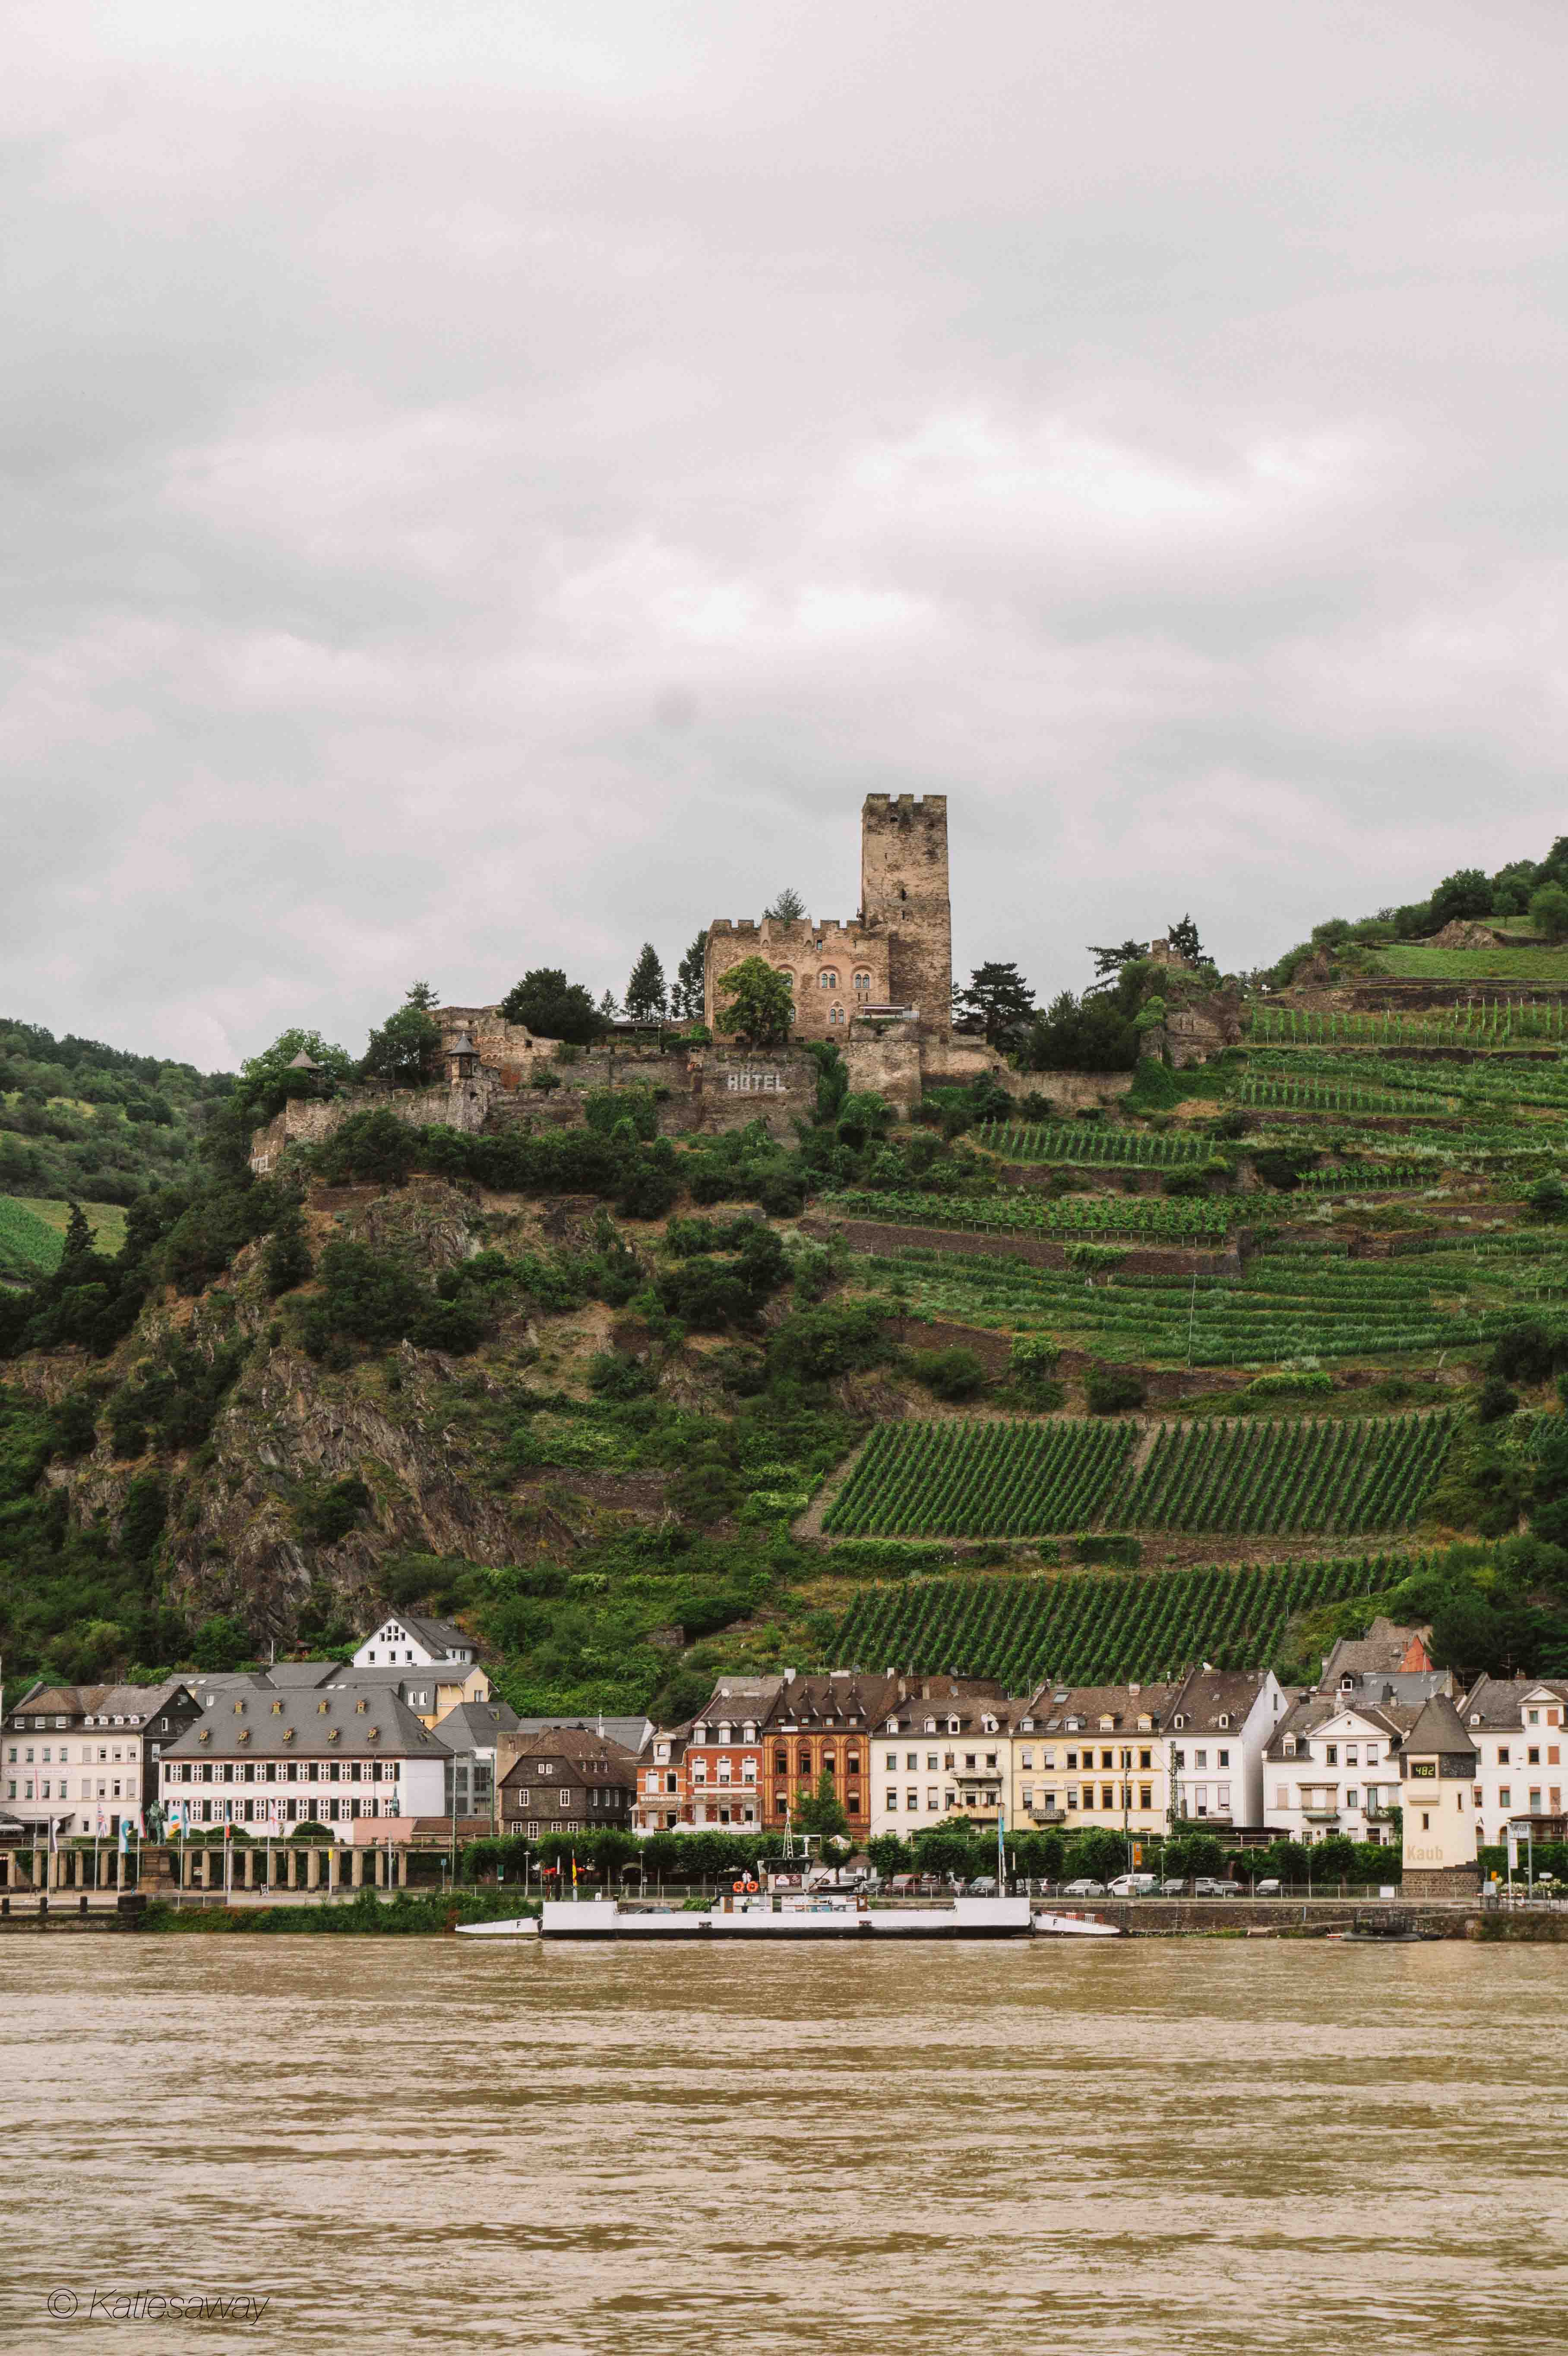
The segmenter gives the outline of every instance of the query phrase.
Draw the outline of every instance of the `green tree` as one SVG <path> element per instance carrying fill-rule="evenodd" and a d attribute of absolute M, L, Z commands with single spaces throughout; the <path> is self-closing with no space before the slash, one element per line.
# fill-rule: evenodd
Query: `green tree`
<path fill-rule="evenodd" d="M 624 999 L 625 1013 L 634 1020 L 647 1021 L 663 1016 L 667 1010 L 668 995 L 662 964 L 651 941 L 644 943 L 628 981 Z"/>
<path fill-rule="evenodd" d="M 1067 1845 L 1063 1863 L 1063 1879 L 1089 1878 L 1106 1882 L 1127 1869 L 1127 1845 L 1121 1835 L 1105 1827 L 1088 1827 L 1077 1834 Z"/>
<path fill-rule="evenodd" d="M 718 1015 L 718 1029 L 736 1036 L 747 1047 L 761 1048 L 781 1045 L 787 1041 L 794 1011 L 793 996 L 787 980 L 758 955 L 741 961 L 723 975 L 718 985 L 720 995 L 729 1001 Z"/>
<path fill-rule="evenodd" d="M 1439 930 L 1454 920 L 1484 918 L 1492 913 L 1493 886 L 1490 878 L 1477 868 L 1456 871 L 1443 881 L 1433 893 L 1430 905 L 1431 929 Z"/>
<path fill-rule="evenodd" d="M 1118 976 L 1127 964 L 1143 959 L 1147 955 L 1147 944 L 1129 938 L 1117 947 L 1088 945 L 1088 953 L 1095 959 L 1095 975 L 1104 981 Z"/>
<path fill-rule="evenodd" d="M 1529 918 L 1537 931 L 1554 942 L 1568 937 L 1568 892 L 1560 884 L 1546 884 L 1532 894 L 1529 903 Z"/>
<path fill-rule="evenodd" d="M 1178 924 L 1170 925 L 1167 930 L 1169 948 L 1195 967 L 1205 962 L 1205 955 L 1197 926 L 1188 913 Z"/>
<path fill-rule="evenodd" d="M 969 984 L 965 988 L 954 987 L 953 1001 L 955 1012 L 982 1017 L 987 1043 L 995 1046 L 1010 1033 L 1023 1030 L 1037 1013 L 1034 994 L 1022 978 L 1015 962 L 988 961 L 972 971 Z"/>
<path fill-rule="evenodd" d="M 274 1298 L 310 1280 L 315 1265 L 299 1205 L 292 1204 L 281 1213 L 269 1239 L 262 1259 L 263 1279 L 268 1293 Z"/>
<path fill-rule="evenodd" d="M 94 1255 L 94 1241 L 91 1228 L 80 1205 L 73 1201 L 70 1205 L 60 1265 L 62 1271 L 69 1268 L 79 1270 L 83 1263 Z M 80 1274 L 73 1274 L 67 1281 L 83 1281 Z"/>
<path fill-rule="evenodd" d="M 341 1045 L 326 1042 L 316 1029 L 293 1026 L 283 1032 L 268 1049 L 243 1062 L 236 1112 L 244 1118 L 264 1117 L 289 1098 L 315 1094 L 323 1087 L 344 1084 L 354 1076 L 353 1059 Z M 293 1069 L 296 1058 L 303 1054 L 320 1068 L 315 1073 Z"/>
<path fill-rule="evenodd" d="M 372 1030 L 361 1069 L 365 1075 L 394 1087 L 421 1087 L 433 1082 L 441 1069 L 442 1032 L 428 1010 L 434 994 L 428 983 L 417 982 L 407 992 L 403 1004 L 379 1027 Z"/>
<path fill-rule="evenodd" d="M 704 1012 L 704 975 L 708 934 L 705 928 L 699 932 L 677 965 L 676 979 L 671 993 L 671 1012 L 678 1020 L 700 1022 Z"/>
<path fill-rule="evenodd" d="M 837 1794 L 833 1777 L 824 1770 L 818 1780 L 815 1793 L 799 1803 L 795 1815 L 795 1828 L 805 1833 L 820 1836 L 824 1840 L 848 1837 L 848 1819 Z"/>
<path fill-rule="evenodd" d="M 764 915 L 776 921 L 795 922 L 806 914 L 805 902 L 792 887 L 786 886 L 777 896 L 773 905 L 764 910 Z"/>
<path fill-rule="evenodd" d="M 524 1026 L 538 1037 L 574 1044 L 592 1044 L 603 1035 L 606 1024 L 585 986 L 569 983 L 562 969 L 535 969 L 528 971 L 502 1001 L 501 1012 L 506 1020 Z"/>

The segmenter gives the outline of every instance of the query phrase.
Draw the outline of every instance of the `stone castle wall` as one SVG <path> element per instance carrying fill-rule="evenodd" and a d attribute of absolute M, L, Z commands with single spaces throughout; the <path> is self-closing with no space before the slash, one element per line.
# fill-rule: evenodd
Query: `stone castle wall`
<path fill-rule="evenodd" d="M 758 955 L 789 980 L 796 1011 L 792 1036 L 803 1040 L 845 1039 L 859 1006 L 890 1002 L 890 942 L 880 931 L 861 925 L 805 918 L 785 921 L 765 916 L 759 920 L 716 919 L 709 927 L 704 976 L 704 1020 L 715 1037 L 721 1036 L 718 1019 L 725 1004 L 717 989 L 720 977 L 748 958 Z"/>
<path fill-rule="evenodd" d="M 946 797 L 868 795 L 862 809 L 861 913 L 864 924 L 888 932 L 891 940 L 890 980 L 891 1002 L 919 1007 L 922 1035 L 945 1038 L 951 1028 L 952 979 L 951 913 Z"/>
<path fill-rule="evenodd" d="M 488 1083 L 479 1079 L 415 1090 L 401 1090 L 373 1087 L 349 1088 L 330 1098 L 291 1098 L 267 1125 L 252 1132 L 249 1165 L 257 1175 L 266 1175 L 291 1144 L 320 1144 L 354 1115 L 369 1111 L 386 1111 L 411 1126 L 440 1125 L 475 1133 L 484 1128 L 495 1092 Z"/>
<path fill-rule="evenodd" d="M 704 982 L 705 1022 L 717 1038 L 723 1002 L 718 988 L 723 976 L 748 958 L 760 957 L 789 980 L 795 1011 L 793 1035 L 797 1041 L 856 1039 L 864 1030 L 885 1023 L 889 1008 L 917 1010 L 912 1023 L 933 1073 L 933 1055 L 951 1055 L 952 951 L 945 797 L 869 795 L 863 805 L 861 824 L 861 907 L 855 921 L 714 918 L 708 929 Z M 966 1074 L 994 1066 L 996 1059 L 982 1048 L 976 1058 L 953 1066 Z"/>

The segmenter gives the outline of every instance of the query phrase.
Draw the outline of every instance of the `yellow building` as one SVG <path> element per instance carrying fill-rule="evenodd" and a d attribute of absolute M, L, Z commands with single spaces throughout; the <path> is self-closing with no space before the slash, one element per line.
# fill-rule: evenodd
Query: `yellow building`
<path fill-rule="evenodd" d="M 1177 1685 L 1131 1685 L 1083 1687 L 1044 1686 L 1012 1718 L 1012 1825 L 1015 1829 L 1059 1827 L 1068 1835 L 1096 1827 L 1112 1830 L 1136 1840 L 1164 1836 L 1169 1798 L 1168 1751 L 1164 1732 Z"/>

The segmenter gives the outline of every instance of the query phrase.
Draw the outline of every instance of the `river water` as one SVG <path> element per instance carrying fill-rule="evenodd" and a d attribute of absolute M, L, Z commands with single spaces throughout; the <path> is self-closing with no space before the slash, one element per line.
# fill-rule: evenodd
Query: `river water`
<path fill-rule="evenodd" d="M 6 2195 L 0 2219 L 0 2345 L 8 2350 L 497 2351 L 657 2356 L 676 2351 L 967 2356 L 974 2351 L 1383 2352 L 1560 2350 L 1568 2335 L 1568 1950 L 1434 1945 L 1382 1951 L 1251 1941 L 745 1952 L 550 1949 L 453 1939 L 11 1937 L 5 1941 L 0 2072 Z M 261 2320 L 114 2319 L 104 2299 L 138 2293 L 268 2297 Z"/>

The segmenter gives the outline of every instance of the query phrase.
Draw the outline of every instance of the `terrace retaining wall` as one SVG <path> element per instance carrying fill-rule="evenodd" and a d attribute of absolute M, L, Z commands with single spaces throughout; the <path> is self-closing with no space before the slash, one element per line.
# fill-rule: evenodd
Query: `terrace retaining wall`
<path fill-rule="evenodd" d="M 1066 1245 L 1029 1233 L 973 1233 L 965 1230 L 814 1216 L 800 1221 L 802 1231 L 824 1239 L 838 1235 L 854 1249 L 880 1253 L 915 1248 L 932 1250 L 954 1256 L 1015 1257 L 1036 1266 L 1056 1268 L 1068 1266 Z M 1240 1276 L 1251 1238 L 1246 1230 L 1236 1230 L 1226 1248 L 1219 1251 L 1178 1247 L 1148 1248 L 1122 1244 L 1116 1237 L 1076 1237 L 1073 1241 L 1104 1242 L 1122 1254 L 1120 1273 Z"/>

